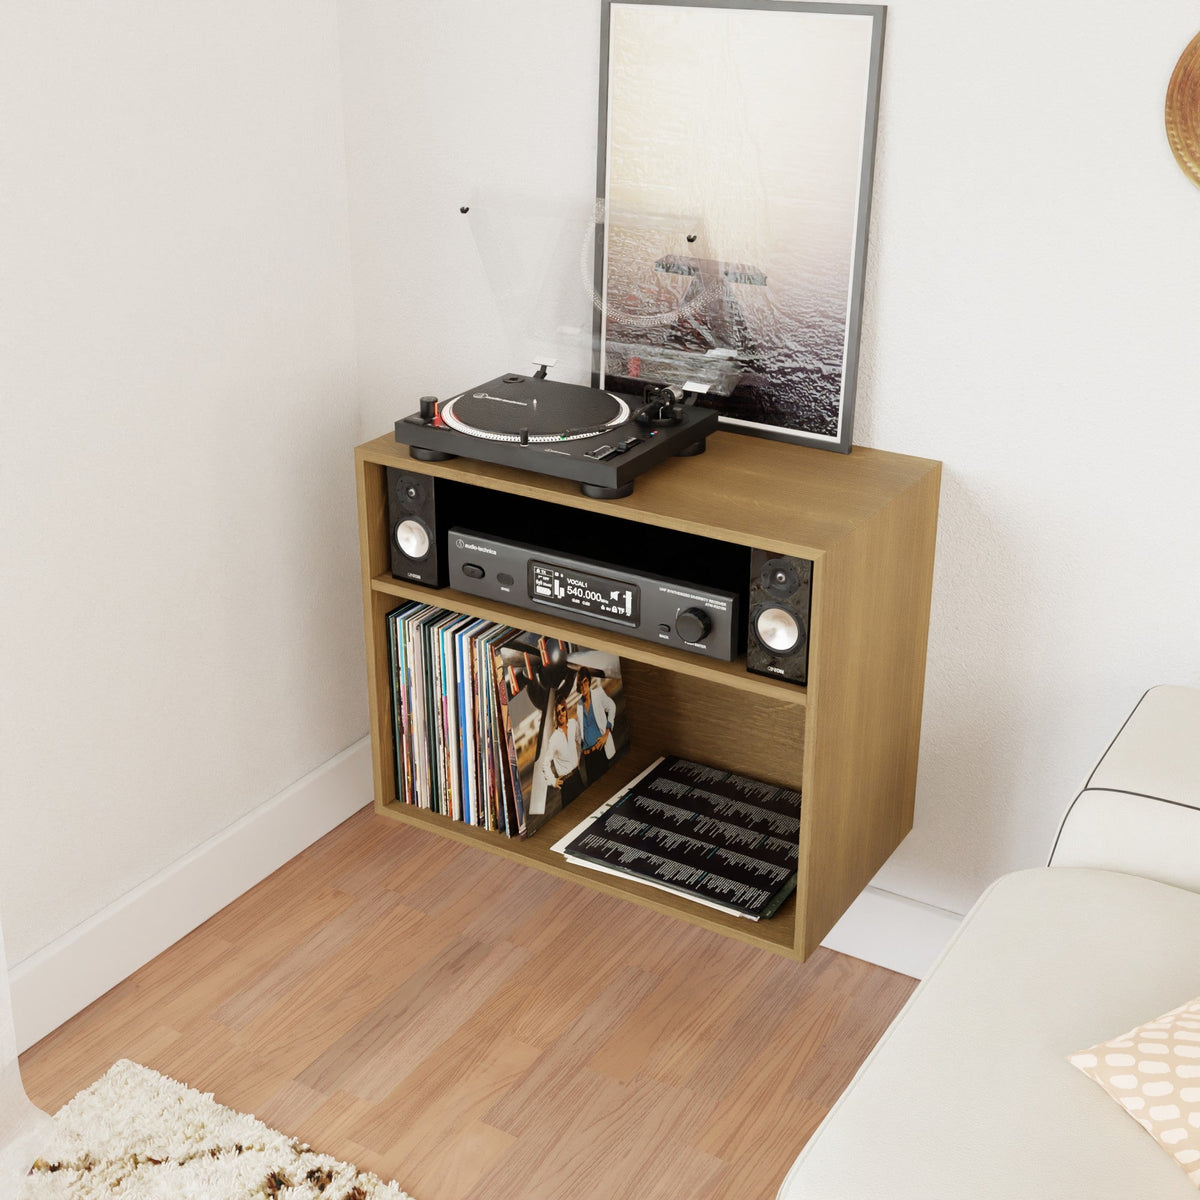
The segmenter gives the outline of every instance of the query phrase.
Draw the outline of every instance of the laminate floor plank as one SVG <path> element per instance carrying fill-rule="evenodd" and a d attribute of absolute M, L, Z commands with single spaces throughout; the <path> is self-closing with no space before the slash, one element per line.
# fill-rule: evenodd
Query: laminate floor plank
<path fill-rule="evenodd" d="M 436 1195 L 447 1200 L 465 1200 L 476 1191 L 479 1181 L 488 1176 L 512 1149 L 515 1139 L 481 1121 L 474 1121 L 465 1127 L 454 1131 L 447 1138 L 423 1142 L 423 1148 L 410 1160 L 406 1158 L 388 1171 L 393 1174 L 408 1170 L 407 1163 L 412 1162 L 411 1190 L 415 1196 Z"/>
<path fill-rule="evenodd" d="M 389 1153 L 406 1162 L 406 1156 L 480 1121 L 513 1084 L 526 1075 L 539 1056 L 538 1048 L 501 1036 L 485 1046 L 460 1041 L 454 1052 L 435 1060 L 429 1059 L 388 1098 L 388 1103 L 375 1106 L 371 1115 L 355 1132 L 356 1139 L 380 1153 Z M 498 1130 L 511 1140 L 513 1135 Z"/>
<path fill-rule="evenodd" d="M 662 983 L 595 1054 L 588 1065 L 615 1078 L 629 1080 L 637 1074 L 680 1085 L 685 1084 L 714 1045 L 721 1044 L 735 1013 L 754 986 L 753 961 L 763 954 L 757 948 L 747 946 L 719 955 L 692 954 L 666 971 Z M 680 1012 L 687 1012 L 688 1020 L 680 1021 Z"/>
<path fill-rule="evenodd" d="M 915 985 L 907 978 L 821 948 L 803 965 L 363 810 L 20 1056 L 23 1078 L 33 1101 L 52 1112 L 122 1058 L 130 1058 L 198 1088 L 329 1154 L 397 1181 L 420 1200 L 771 1200 L 789 1164 Z"/>
<path fill-rule="evenodd" d="M 806 1062 L 805 1070 L 794 1075 L 792 1094 L 797 1099 L 811 1102 L 823 1108 L 831 1107 L 843 1090 L 847 1081 L 844 1074 L 845 1061 L 861 1062 L 875 1045 L 913 990 L 914 982 L 904 976 L 869 968 L 868 964 L 858 963 L 861 968 L 859 986 L 850 993 L 835 1025 L 819 1048 Z"/>
<path fill-rule="evenodd" d="M 590 1200 L 599 1193 L 612 1200 L 639 1200 L 649 1161 L 658 1148 L 679 1141 L 680 1124 L 693 1100 L 687 1092 L 648 1080 L 628 1086 L 583 1069 L 577 1074 L 581 1083 L 569 1125 L 545 1119 L 543 1105 L 535 1106 L 529 1120 L 524 1123 L 512 1151 L 483 1178 L 467 1200 L 488 1200 L 495 1196 L 524 1196 L 526 1200 Z"/>
<path fill-rule="evenodd" d="M 218 1019 L 232 1028 L 244 1028 L 280 997 L 287 994 L 319 965 L 325 963 L 365 935 L 368 946 L 376 939 L 368 931 L 381 922 L 393 922 L 404 910 L 402 898 L 386 892 L 369 904 L 340 891 L 334 891 L 335 902 L 329 906 L 326 920 L 318 924 L 308 937 L 293 937 L 285 949 L 251 977 L 241 979 L 240 985 L 217 1011 Z M 261 945 L 239 938 L 238 945 L 248 950 L 252 944 L 261 953 Z M 275 910 L 275 925 L 287 925 L 279 920 L 279 913 L 290 911 L 285 906 Z"/>
<path fill-rule="evenodd" d="M 441 1048 L 461 1024 L 470 1020 L 498 989 L 519 969 L 527 954 L 521 947 L 488 944 L 461 938 L 452 943 L 320 1055 L 299 1079 L 320 1090 L 342 1089 L 370 1102 L 384 1099 L 396 1085 Z"/>

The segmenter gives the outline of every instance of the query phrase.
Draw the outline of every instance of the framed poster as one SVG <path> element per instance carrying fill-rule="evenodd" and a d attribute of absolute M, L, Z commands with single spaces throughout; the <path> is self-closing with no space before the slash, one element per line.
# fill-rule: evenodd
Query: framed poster
<path fill-rule="evenodd" d="M 594 279 L 594 384 L 637 394 L 648 383 L 690 386 L 700 403 L 718 409 L 723 427 L 848 453 L 851 441 L 885 12 L 883 6 L 740 0 L 604 0 Z"/>

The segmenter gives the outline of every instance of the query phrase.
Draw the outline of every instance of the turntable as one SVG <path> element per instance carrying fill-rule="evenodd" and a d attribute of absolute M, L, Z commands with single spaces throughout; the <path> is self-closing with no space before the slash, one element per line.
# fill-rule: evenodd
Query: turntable
<path fill-rule="evenodd" d="M 696 407 L 692 390 L 652 386 L 640 397 L 546 379 L 544 366 L 535 375 L 507 374 L 445 400 L 423 396 L 419 412 L 395 422 L 395 440 L 409 446 L 411 457 L 433 462 L 461 456 L 577 481 L 586 496 L 605 499 L 631 495 L 637 475 L 667 458 L 703 453 L 706 436 L 718 427 L 717 411 Z"/>

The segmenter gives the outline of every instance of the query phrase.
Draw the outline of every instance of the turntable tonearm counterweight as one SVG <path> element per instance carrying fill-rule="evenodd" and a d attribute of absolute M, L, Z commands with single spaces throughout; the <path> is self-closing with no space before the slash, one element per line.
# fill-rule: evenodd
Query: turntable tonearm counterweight
<path fill-rule="evenodd" d="M 543 367 L 533 376 L 509 373 L 443 401 L 423 396 L 418 412 L 395 422 L 395 440 L 409 446 L 411 457 L 429 462 L 461 456 L 577 481 L 585 495 L 602 500 L 631 495 L 636 477 L 665 458 L 703 453 L 707 436 L 719 423 L 717 411 L 695 406 L 689 390 L 651 386 L 641 398 L 594 388 L 548 380 Z"/>

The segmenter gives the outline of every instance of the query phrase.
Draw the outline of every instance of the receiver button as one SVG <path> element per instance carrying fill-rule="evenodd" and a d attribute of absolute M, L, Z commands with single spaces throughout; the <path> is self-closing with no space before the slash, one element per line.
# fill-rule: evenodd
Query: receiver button
<path fill-rule="evenodd" d="M 464 563 L 462 566 L 462 573 L 470 578 L 479 579 L 483 578 L 485 574 L 484 568 L 476 564 L 470 563 Z"/>

